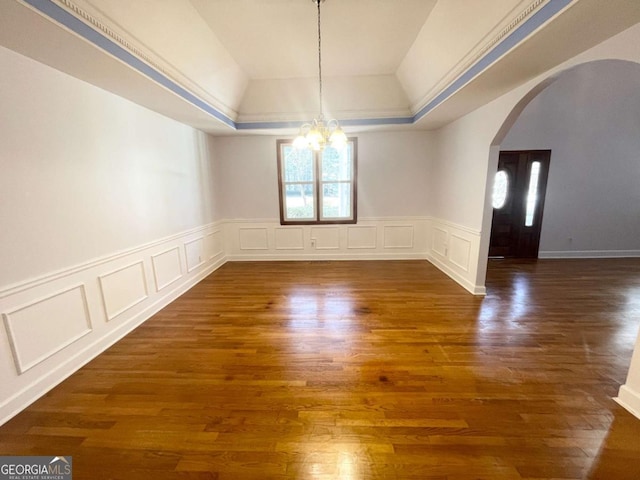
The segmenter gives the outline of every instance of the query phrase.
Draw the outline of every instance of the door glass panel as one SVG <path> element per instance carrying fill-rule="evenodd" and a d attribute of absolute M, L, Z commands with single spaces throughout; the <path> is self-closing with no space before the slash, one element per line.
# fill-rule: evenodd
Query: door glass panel
<path fill-rule="evenodd" d="M 538 185 L 540 169 L 540 162 L 533 162 L 531 166 L 531 170 L 529 182 L 529 188 L 527 196 L 526 208 L 525 225 L 527 227 L 533 226 L 534 215 L 537 201 Z"/>
<path fill-rule="evenodd" d="M 494 209 L 499 209 L 503 208 L 507 201 L 508 187 L 509 180 L 506 171 L 500 170 L 495 175 L 492 198 L 492 205 Z"/>

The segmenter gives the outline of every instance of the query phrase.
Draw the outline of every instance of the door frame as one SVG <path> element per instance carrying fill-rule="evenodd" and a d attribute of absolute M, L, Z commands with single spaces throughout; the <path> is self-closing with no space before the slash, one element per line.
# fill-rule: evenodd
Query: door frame
<path fill-rule="evenodd" d="M 489 242 L 489 257 L 526 258 L 538 258 L 543 218 L 551 156 L 551 150 L 500 150 L 498 164 L 494 177 L 500 170 L 500 161 L 507 156 L 518 155 L 518 176 L 525 174 L 525 178 L 511 178 L 514 190 L 514 197 L 510 199 L 513 219 L 511 223 L 517 225 L 517 230 L 509 233 L 508 255 L 491 254 L 492 243 L 496 232 L 496 217 L 498 210 L 492 209 L 492 221 Z M 536 201 L 532 226 L 528 227 L 524 224 L 526 216 L 527 195 L 531 173 L 531 168 L 534 162 L 540 162 L 541 166 L 539 177 Z M 515 190 L 519 185 L 522 190 Z"/>

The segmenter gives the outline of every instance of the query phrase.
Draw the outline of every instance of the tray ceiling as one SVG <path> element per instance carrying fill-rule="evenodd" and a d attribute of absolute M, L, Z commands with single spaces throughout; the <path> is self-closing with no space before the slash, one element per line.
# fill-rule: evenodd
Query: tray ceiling
<path fill-rule="evenodd" d="M 317 114 L 317 9 L 311 0 L 21 0 L 0 0 L 0 44 L 190 125 L 215 134 L 262 133 L 295 129 L 297 123 Z M 326 89 L 324 108 L 353 131 L 371 128 L 436 128 L 468 112 L 515 86 L 640 21 L 640 3 L 636 0 L 398 0 L 328 0 L 322 4 L 323 77 Z"/>

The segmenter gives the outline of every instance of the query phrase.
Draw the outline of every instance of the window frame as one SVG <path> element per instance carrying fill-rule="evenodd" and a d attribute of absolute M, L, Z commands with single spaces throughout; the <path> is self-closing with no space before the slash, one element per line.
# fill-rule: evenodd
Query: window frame
<path fill-rule="evenodd" d="M 280 225 L 322 225 L 353 224 L 357 224 L 357 160 L 358 154 L 357 137 L 348 137 L 347 142 L 351 144 L 353 155 L 352 162 L 352 178 L 348 183 L 351 187 L 352 191 L 351 199 L 352 203 L 352 218 L 344 219 L 335 218 L 326 220 L 321 219 L 322 215 L 321 209 L 322 207 L 321 200 L 323 196 L 323 185 L 329 183 L 347 183 L 346 181 L 323 181 L 321 169 L 323 150 L 319 151 L 312 151 L 313 157 L 313 168 L 314 179 L 310 182 L 301 182 L 304 183 L 311 183 L 313 187 L 313 193 L 314 211 L 315 219 L 303 219 L 297 220 L 287 219 L 285 215 L 285 206 L 284 189 L 286 185 L 291 184 L 296 182 L 285 182 L 283 178 L 284 170 L 282 163 L 283 159 L 283 146 L 289 145 L 293 146 L 293 140 L 287 139 L 279 139 L 276 141 L 277 147 L 277 164 Z"/>

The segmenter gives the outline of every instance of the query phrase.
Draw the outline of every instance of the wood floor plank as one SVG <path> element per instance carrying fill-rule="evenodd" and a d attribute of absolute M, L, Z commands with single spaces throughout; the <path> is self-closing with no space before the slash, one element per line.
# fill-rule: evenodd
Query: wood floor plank
<path fill-rule="evenodd" d="M 72 455 L 75 478 L 124 479 L 290 480 L 295 479 L 507 480 L 548 479 L 637 480 L 640 476 L 640 422 L 610 399 L 625 380 L 640 320 L 640 259 L 600 260 L 490 261 L 486 298 L 471 296 L 426 261 L 228 263 L 0 428 L 0 453 L 16 455 Z"/>

